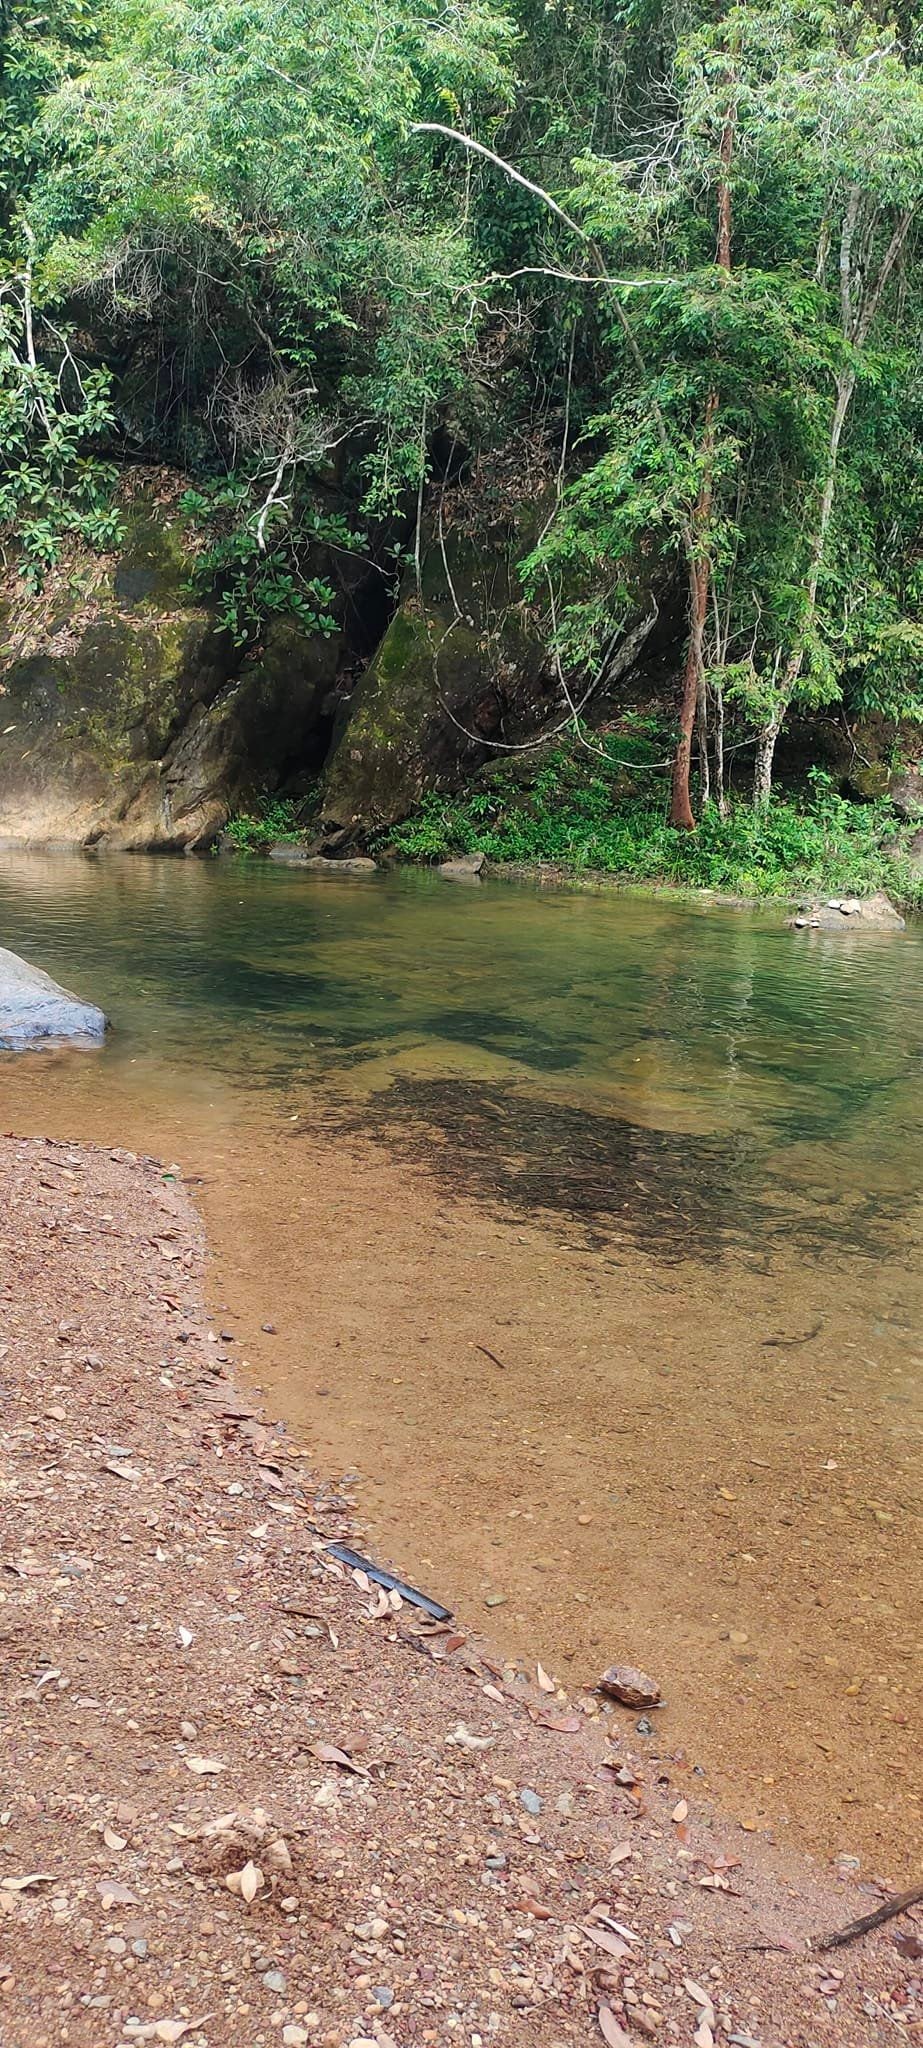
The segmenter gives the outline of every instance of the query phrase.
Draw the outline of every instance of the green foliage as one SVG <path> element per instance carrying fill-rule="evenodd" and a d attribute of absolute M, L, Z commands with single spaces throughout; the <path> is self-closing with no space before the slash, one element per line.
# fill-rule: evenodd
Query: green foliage
<path fill-rule="evenodd" d="M 273 843 L 297 841 L 303 829 L 305 807 L 288 798 L 267 796 L 257 812 L 241 814 L 231 819 L 225 828 L 225 834 L 238 852 L 265 852 Z"/>
<path fill-rule="evenodd" d="M 338 630 L 334 589 L 326 578 L 308 574 L 303 564 L 308 547 L 324 545 L 350 550 L 360 546 L 359 538 L 338 515 L 323 516 L 306 507 L 297 536 L 277 508 L 271 507 L 262 523 L 251 503 L 251 480 L 246 474 L 184 492 L 180 508 L 197 523 L 206 541 L 194 558 L 189 587 L 196 596 L 216 598 L 218 620 L 239 646 L 257 639 L 272 617 L 291 617 L 307 631 L 329 636 Z"/>
<path fill-rule="evenodd" d="M 77 535 L 98 549 L 114 545 L 121 532 L 111 501 L 116 472 L 96 455 L 98 440 L 111 425 L 111 379 L 106 369 L 80 370 L 67 350 L 58 371 L 30 358 L 24 339 L 23 303 L 12 294 L 0 306 L 0 544 L 14 547 L 21 576 L 32 590 L 40 586 L 45 572 L 56 563 L 64 535 Z"/>
<path fill-rule="evenodd" d="M 714 805 L 705 806 L 696 835 L 678 834 L 667 823 L 663 804 L 641 796 L 618 796 L 614 770 L 589 771 L 565 748 L 544 756 L 530 788 L 523 790 L 506 770 L 456 799 L 430 795 L 415 816 L 388 835 L 390 845 L 407 858 L 434 861 L 460 853 L 483 852 L 490 861 L 559 866 L 573 872 L 600 872 L 643 884 L 714 890 L 748 897 L 797 896 L 823 892 L 853 893 L 885 888 L 909 903 L 923 904 L 923 879 L 914 880 L 902 851 L 913 828 L 899 828 L 888 803 L 857 805 L 838 796 L 825 776 L 814 775 L 811 798 L 801 801 L 777 797 L 764 813 L 737 799 L 723 819 Z"/>

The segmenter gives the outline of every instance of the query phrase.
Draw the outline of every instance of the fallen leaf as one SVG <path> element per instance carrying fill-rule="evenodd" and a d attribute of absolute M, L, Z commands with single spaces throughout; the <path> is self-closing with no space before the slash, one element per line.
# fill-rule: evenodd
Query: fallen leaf
<path fill-rule="evenodd" d="M 104 1910 L 108 1912 L 115 1905 L 134 1905 L 138 1903 L 137 1897 L 130 1888 L 111 1879 L 107 1878 L 98 1882 L 96 1888 Z"/>
<path fill-rule="evenodd" d="M 711 2025 L 706 2021 L 702 2021 L 697 2028 L 693 2038 L 694 2048 L 714 2048 L 714 2036 Z"/>
<path fill-rule="evenodd" d="M 631 1842 L 623 1842 L 615 1847 L 609 1857 L 610 1866 L 615 1866 L 629 1859 L 633 1852 Z"/>
<path fill-rule="evenodd" d="M 587 1937 L 614 1959 L 619 1960 L 630 1954 L 629 1945 L 618 1936 L 599 1926 L 587 1924 L 583 1930 Z"/>
<path fill-rule="evenodd" d="M 571 1734 L 579 1732 L 582 1725 L 580 1717 L 574 1714 L 553 1714 L 545 1712 L 530 1710 L 530 1718 L 539 1726 L 555 1732 Z"/>
<path fill-rule="evenodd" d="M 40 1873 L 33 1873 L 20 1877 L 6 1877 L 0 1880 L 0 1888 L 10 1893 L 20 1893 L 35 1886 L 46 1883 L 55 1881 L 52 1875 Z"/>
<path fill-rule="evenodd" d="M 310 1753 L 322 1762 L 336 1765 L 357 1775 L 368 1778 L 371 1774 L 366 1767 L 355 1762 L 346 1752 L 335 1745 L 324 1742 L 314 1742 L 309 1747 Z"/>
<path fill-rule="evenodd" d="M 556 1690 L 555 1682 L 551 1679 L 540 1663 L 537 1663 L 536 1669 L 537 1681 L 539 1686 L 543 1692 L 553 1694 Z"/>
<path fill-rule="evenodd" d="M 917 1934 L 909 1930 L 900 1930 L 894 1937 L 895 1945 L 904 1956 L 912 1960 L 918 1960 L 923 1958 L 923 1939 Z"/>
<path fill-rule="evenodd" d="M 198 1756 L 191 1756 L 184 1759 L 186 1766 L 196 1776 L 216 1775 L 220 1773 L 226 1768 L 225 1764 L 217 1760 Z"/>
<path fill-rule="evenodd" d="M 139 1470 L 129 1464 L 119 1463 L 113 1460 L 105 1460 L 102 1469 L 107 1472 L 124 1480 L 140 1479 L 142 1475 Z"/>
<path fill-rule="evenodd" d="M 617 2021 L 610 2007 L 603 2005 L 598 2009 L 598 2024 L 603 2037 L 609 2048 L 633 2048 L 629 2036 Z"/>
<path fill-rule="evenodd" d="M 103 1832 L 103 1841 L 110 1850 L 121 1851 L 127 1846 L 126 1839 L 107 1826 Z"/>

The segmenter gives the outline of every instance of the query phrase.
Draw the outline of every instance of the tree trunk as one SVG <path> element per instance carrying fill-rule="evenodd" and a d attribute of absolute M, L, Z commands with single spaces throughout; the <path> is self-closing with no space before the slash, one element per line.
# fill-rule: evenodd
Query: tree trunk
<path fill-rule="evenodd" d="M 753 795 L 754 806 L 759 809 L 767 809 L 771 798 L 774 754 L 782 719 L 781 713 L 778 718 L 774 717 L 758 734 L 754 772 Z"/>
<path fill-rule="evenodd" d="M 715 768 L 716 798 L 719 814 L 723 819 L 727 814 L 727 799 L 725 777 L 724 730 L 725 719 L 723 689 L 719 680 L 715 687 Z"/>
<path fill-rule="evenodd" d="M 715 415 L 718 407 L 718 393 L 713 389 L 707 397 L 703 430 L 701 483 L 687 538 L 690 599 L 689 635 L 684 668 L 678 739 L 673 765 L 670 823 L 678 829 L 695 830 L 690 791 L 692 739 L 698 715 L 700 722 L 700 747 L 703 789 L 708 785 L 707 724 L 704 641 L 711 582 L 711 565 L 707 550 L 713 487 L 712 476 Z M 721 173 L 719 177 L 716 264 L 729 278 L 731 267 L 732 213 L 730 175 L 735 140 L 736 102 L 731 100 L 725 117 L 720 146 Z"/>
<path fill-rule="evenodd" d="M 678 829 L 693 831 L 695 826 L 690 794 L 690 780 L 692 741 L 699 701 L 700 679 L 703 669 L 703 647 L 709 588 L 709 565 L 706 559 L 691 562 L 689 576 L 690 598 L 690 627 L 684 669 L 679 725 L 679 738 L 673 763 L 670 823 Z"/>

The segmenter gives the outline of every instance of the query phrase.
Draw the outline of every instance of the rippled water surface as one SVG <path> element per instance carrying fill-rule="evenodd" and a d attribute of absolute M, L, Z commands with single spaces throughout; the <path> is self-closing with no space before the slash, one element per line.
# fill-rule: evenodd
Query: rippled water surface
<path fill-rule="evenodd" d="M 921 1180 L 923 1153 L 923 929 L 902 936 L 788 932 L 778 910 L 757 913 L 492 882 L 460 887 L 423 874 L 330 879 L 259 864 L 0 854 L 0 940 L 108 1010 L 113 1028 L 104 1050 L 0 1060 L 5 1125 L 145 1146 L 198 1174 L 221 1285 L 272 1396 L 327 1456 L 364 1474 L 363 1507 L 394 1551 L 471 1604 L 501 1583 L 507 1646 L 547 1645 L 579 1673 L 620 1652 L 658 1662 L 687 1704 L 679 1735 L 696 1742 L 721 1792 L 826 1846 L 894 1842 L 910 1800 L 919 1839 L 919 1763 L 907 1765 L 907 1716 L 919 1685 Z M 268 1310 L 280 1326 L 275 1348 L 257 1334 Z M 772 1729 L 777 1770 L 754 1767 Z M 802 1703 L 797 1740 L 790 1714 L 793 1687 Z"/>

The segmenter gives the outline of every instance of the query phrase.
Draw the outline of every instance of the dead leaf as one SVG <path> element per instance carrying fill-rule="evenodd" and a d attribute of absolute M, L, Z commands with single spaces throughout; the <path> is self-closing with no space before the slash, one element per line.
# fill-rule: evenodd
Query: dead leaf
<path fill-rule="evenodd" d="M 107 1878 L 98 1882 L 96 1889 L 102 1903 L 103 1909 L 108 1912 L 114 1905 L 137 1905 L 138 1898 L 130 1888 L 111 1879 Z"/>
<path fill-rule="evenodd" d="M 622 1842 L 610 1853 L 609 1862 L 611 1866 L 615 1866 L 629 1859 L 633 1852 L 631 1842 Z"/>
<path fill-rule="evenodd" d="M 618 1936 L 601 1927 L 588 1924 L 582 1929 L 590 1940 L 616 1960 L 621 1960 L 631 1952 L 628 1944 Z"/>
<path fill-rule="evenodd" d="M 633 2048 L 629 2036 L 617 2021 L 614 2014 L 609 2006 L 603 2005 L 598 2009 L 598 2024 L 603 2037 L 609 2048 Z"/>
<path fill-rule="evenodd" d="M 540 1663 L 537 1663 L 536 1669 L 537 1681 L 539 1686 L 543 1692 L 553 1694 L 556 1690 L 555 1682 L 551 1679 Z"/>
<path fill-rule="evenodd" d="M 918 1960 L 923 1958 L 923 1939 L 917 1934 L 909 1930 L 901 1930 L 895 1934 L 894 1941 L 900 1953 L 911 1960 Z"/>
<path fill-rule="evenodd" d="M 217 1760 L 198 1756 L 191 1756 L 184 1759 L 187 1768 L 196 1776 L 218 1775 L 226 1768 L 225 1764 Z"/>
<path fill-rule="evenodd" d="M 530 1717 L 536 1725 L 557 1732 L 571 1734 L 579 1732 L 582 1725 L 580 1717 L 573 1714 L 555 1714 L 529 1709 Z"/>
<path fill-rule="evenodd" d="M 343 1750 L 335 1745 L 324 1742 L 315 1742 L 309 1745 L 309 1752 L 322 1762 L 336 1765 L 352 1773 L 367 1778 L 371 1775 L 369 1770 L 356 1762 Z"/>
<path fill-rule="evenodd" d="M 129 1464 L 119 1463 L 114 1460 L 105 1460 L 101 1469 L 124 1480 L 140 1479 L 142 1475 L 138 1469 Z"/>
<path fill-rule="evenodd" d="M 41 1873 L 32 1873 L 21 1877 L 6 1877 L 0 1880 L 0 1888 L 10 1893 L 20 1893 L 28 1889 L 41 1884 L 54 1882 L 53 1876 Z"/>
<path fill-rule="evenodd" d="M 107 1826 L 103 1832 L 103 1839 L 105 1844 L 109 1849 L 117 1852 L 124 1850 L 127 1845 L 126 1839 Z"/>

